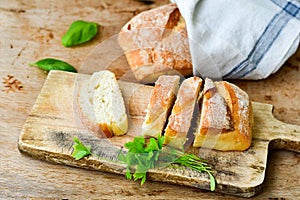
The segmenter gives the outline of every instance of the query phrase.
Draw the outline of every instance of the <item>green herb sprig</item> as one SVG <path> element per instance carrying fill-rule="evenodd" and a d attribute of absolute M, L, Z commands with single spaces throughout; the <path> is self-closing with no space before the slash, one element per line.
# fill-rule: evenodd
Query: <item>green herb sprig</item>
<path fill-rule="evenodd" d="M 210 190 L 213 191 L 215 190 L 216 182 L 214 177 L 211 171 L 211 167 L 200 158 L 193 154 L 184 154 L 180 156 L 178 156 L 180 157 L 173 162 L 174 164 L 178 164 L 195 170 L 197 171 L 204 172 L 208 173 L 208 174 L 210 178 Z"/>
<path fill-rule="evenodd" d="M 91 147 L 90 145 L 86 146 L 76 137 L 73 138 L 73 139 L 75 143 L 74 143 L 73 147 L 74 151 L 73 150 L 72 157 L 73 157 L 77 160 L 79 160 L 87 156 L 91 155 Z"/>
<path fill-rule="evenodd" d="M 125 175 L 127 179 L 132 179 L 135 181 L 141 179 L 141 186 L 145 183 L 148 171 L 156 167 L 164 166 L 168 166 L 171 164 L 176 164 L 190 168 L 199 172 L 205 172 L 209 174 L 210 180 L 210 190 L 214 191 L 216 186 L 216 182 L 211 170 L 211 168 L 205 161 L 193 154 L 189 154 L 182 152 L 170 147 L 163 147 L 164 140 L 164 136 L 158 136 L 157 139 L 151 137 L 148 142 L 142 137 L 135 137 L 133 141 L 129 142 L 124 145 L 128 150 L 127 154 L 119 153 L 118 159 L 127 165 L 126 168 L 126 175 Z M 74 150 L 72 156 L 77 160 L 92 154 L 91 151 L 91 146 L 85 146 L 76 136 L 73 139 L 75 143 L 73 146 Z"/>
<path fill-rule="evenodd" d="M 164 139 L 164 138 L 159 136 L 157 139 L 153 138 L 150 138 L 148 145 L 147 143 L 146 145 L 145 138 L 141 137 L 135 137 L 133 141 L 134 142 L 129 142 L 125 144 L 125 147 L 129 150 L 127 154 L 125 155 L 121 153 L 119 156 L 119 160 L 122 161 L 127 164 L 126 174 L 126 178 L 131 180 L 133 176 L 135 181 L 139 179 L 141 179 L 141 185 L 145 184 L 146 178 L 146 174 L 148 170 L 155 167 L 157 162 L 159 158 L 159 156 L 162 151 L 162 147 Z M 136 167 L 135 172 L 132 176 L 131 172 L 132 167 Z"/>
<path fill-rule="evenodd" d="M 145 184 L 146 178 L 146 174 L 148 170 L 157 167 L 166 165 L 175 164 L 181 165 L 200 172 L 205 172 L 209 174 L 210 180 L 210 187 L 211 191 L 215 191 L 216 182 L 211 170 L 211 168 L 205 161 L 193 154 L 187 154 L 167 146 L 163 148 L 164 138 L 163 136 L 158 136 L 157 139 L 151 137 L 147 145 L 145 138 L 141 137 L 135 137 L 133 141 L 125 144 L 125 146 L 128 150 L 126 155 L 120 153 L 119 160 L 127 164 L 126 173 L 126 178 L 135 180 L 141 179 L 141 185 Z M 130 172 L 135 169 L 133 174 Z"/>

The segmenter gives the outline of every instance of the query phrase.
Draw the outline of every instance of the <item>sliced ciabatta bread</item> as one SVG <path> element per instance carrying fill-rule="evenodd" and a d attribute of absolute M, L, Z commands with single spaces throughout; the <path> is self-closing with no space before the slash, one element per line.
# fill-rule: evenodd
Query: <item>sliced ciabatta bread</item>
<path fill-rule="evenodd" d="M 201 115 L 198 129 L 195 134 L 194 147 L 205 147 L 223 151 L 236 150 L 244 151 L 250 146 L 252 138 L 252 128 L 253 120 L 251 102 L 247 94 L 242 90 L 236 86 L 225 81 L 215 82 L 206 78 L 203 93 L 203 99 L 201 109 Z"/>
<path fill-rule="evenodd" d="M 182 83 L 180 87 L 178 92 L 176 101 L 171 114 L 168 120 L 167 126 L 165 130 L 165 144 L 168 144 L 176 148 L 181 149 L 187 140 L 187 136 L 192 120 L 194 112 L 195 105 L 197 101 L 200 89 L 202 85 L 202 79 L 198 77 L 190 77 L 192 78 L 185 79 Z"/>
<path fill-rule="evenodd" d="M 124 103 L 124 100 L 114 73 L 107 70 L 96 72 L 92 75 L 91 79 L 96 80 L 94 87 L 94 94 L 93 105 L 96 118 L 96 121 L 99 125 L 101 129 L 107 136 L 112 134 L 118 136 L 123 135 L 127 132 L 128 128 L 128 120 L 126 110 Z"/>
<path fill-rule="evenodd" d="M 96 76 L 91 76 L 90 78 L 86 80 L 82 80 L 82 79 L 78 80 L 78 94 L 76 100 L 76 116 L 78 116 L 78 122 L 82 124 L 85 127 L 92 133 L 98 137 L 100 138 L 107 137 L 111 137 L 112 135 L 113 134 L 105 135 L 104 133 L 100 128 L 99 124 L 97 123 L 93 104 L 94 98 L 94 96 L 95 86 L 98 81 L 98 77 Z"/>
<path fill-rule="evenodd" d="M 142 127 L 142 134 L 145 136 L 150 136 L 155 137 L 162 134 L 167 118 L 174 103 L 178 89 L 179 85 L 180 77 L 176 75 L 164 75 L 159 77 L 157 81 L 155 82 L 155 86 L 150 99 L 147 109 L 147 113 L 144 121 Z"/>
<path fill-rule="evenodd" d="M 204 87 L 203 92 L 203 99 L 201 109 L 202 109 L 202 113 L 200 119 L 200 127 L 201 127 L 200 131 L 203 133 L 216 131 L 216 134 L 220 132 L 221 131 L 223 132 L 232 129 L 230 113 L 230 111 L 226 102 L 224 98 L 219 92 L 214 82 L 210 79 L 206 78 Z"/>
<path fill-rule="evenodd" d="M 169 4 L 156 8 L 142 12 L 133 18 L 127 23 L 124 25 L 119 34 L 118 41 L 124 52 L 128 62 L 137 80 L 141 82 L 154 83 L 161 74 L 177 74 L 179 73 L 184 76 L 188 75 L 192 75 L 192 64 L 185 22 L 175 4 Z"/>
<path fill-rule="evenodd" d="M 103 70 L 105 71 L 95 72 L 88 80 L 79 80 L 80 84 L 77 99 L 77 104 L 76 108 L 78 116 L 80 116 L 80 120 L 84 126 L 99 138 L 107 137 L 111 137 L 114 135 L 118 135 L 126 133 L 128 125 L 127 119 L 127 115 L 125 109 L 124 102 L 116 80 L 114 74 L 109 71 Z"/>

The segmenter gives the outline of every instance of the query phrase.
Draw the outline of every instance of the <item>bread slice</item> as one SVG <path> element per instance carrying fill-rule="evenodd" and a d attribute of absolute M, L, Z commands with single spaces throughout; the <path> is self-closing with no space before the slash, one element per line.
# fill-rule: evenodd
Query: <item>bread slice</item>
<path fill-rule="evenodd" d="M 96 72 L 92 75 L 91 79 L 96 79 L 94 87 L 94 94 L 93 105 L 96 117 L 96 121 L 99 125 L 102 131 L 107 135 L 114 135 L 118 136 L 123 135 L 127 132 L 128 128 L 128 120 L 124 103 L 124 100 L 114 73 L 107 70 Z"/>
<path fill-rule="evenodd" d="M 137 80 L 146 83 L 154 83 L 160 75 L 167 74 L 180 74 L 184 76 L 192 75 L 192 64 L 187 33 L 186 29 L 185 22 L 175 4 L 169 4 L 156 8 L 142 12 L 133 18 L 127 23 L 124 25 L 119 34 L 118 40 L 121 47 L 123 49 L 128 62 Z"/>
<path fill-rule="evenodd" d="M 190 77 L 192 78 L 185 79 L 182 83 L 179 89 L 176 101 L 171 114 L 169 118 L 167 126 L 165 130 L 165 144 L 168 144 L 176 148 L 181 149 L 187 140 L 187 135 L 190 128 L 194 112 L 195 105 L 197 101 L 200 89 L 202 85 L 202 79 L 198 77 Z"/>
<path fill-rule="evenodd" d="M 93 73 L 91 77 L 87 80 L 78 80 L 80 83 L 78 91 L 77 101 L 76 112 L 80 118 L 81 123 L 97 137 L 102 138 L 107 137 L 111 137 L 114 135 L 118 135 L 126 133 L 128 128 L 127 116 L 122 95 L 118 87 L 118 83 L 115 78 L 114 74 L 109 71 L 106 70 L 102 71 Z M 111 106 L 114 105 L 114 109 L 103 108 L 103 103 L 101 99 L 103 94 L 103 99 L 108 102 L 107 105 Z M 115 115 L 114 113 L 121 111 L 120 114 Z"/>
<path fill-rule="evenodd" d="M 105 135 L 104 133 L 100 128 L 99 124 L 97 123 L 94 109 L 93 104 L 94 94 L 94 90 L 95 86 L 98 81 L 98 77 L 96 76 L 91 76 L 89 79 L 85 80 L 81 79 L 77 81 L 78 85 L 77 84 L 78 90 L 77 101 L 75 107 L 76 116 L 75 120 L 79 123 L 80 123 L 98 138 L 109 137 L 113 136 L 111 135 L 113 134 Z"/>
<path fill-rule="evenodd" d="M 199 126 L 195 134 L 194 147 L 201 147 L 210 148 L 223 151 L 236 150 L 242 151 L 247 149 L 250 146 L 252 138 L 252 130 L 253 120 L 251 102 L 247 94 L 236 86 L 225 81 L 215 82 L 206 78 L 203 93 L 204 93 Z"/>
<path fill-rule="evenodd" d="M 150 99 L 147 109 L 147 113 L 144 121 L 142 127 L 142 134 L 145 136 L 149 136 L 156 137 L 162 134 L 167 118 L 174 103 L 178 89 L 179 85 L 180 77 L 176 75 L 171 76 L 169 75 L 164 75 L 159 77 L 157 81 L 155 82 L 155 86 Z"/>

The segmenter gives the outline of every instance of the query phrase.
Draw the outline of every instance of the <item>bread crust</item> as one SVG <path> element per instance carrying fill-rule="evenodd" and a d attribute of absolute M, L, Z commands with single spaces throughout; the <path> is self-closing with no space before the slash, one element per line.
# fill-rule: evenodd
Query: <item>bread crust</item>
<path fill-rule="evenodd" d="M 130 20 L 121 30 L 118 37 L 119 43 L 125 53 L 128 62 L 137 80 L 141 82 L 154 83 L 161 74 L 181 74 L 184 76 L 192 75 L 192 65 L 187 33 L 184 20 L 175 4 L 169 4 L 151 10 L 142 12 Z"/>
<path fill-rule="evenodd" d="M 163 130 L 171 109 L 174 103 L 176 96 L 178 90 L 180 77 L 176 75 L 171 76 L 167 75 L 164 75 L 159 77 L 157 81 L 155 82 L 155 86 L 150 99 L 147 109 L 147 113 L 144 121 L 142 127 L 142 135 L 147 136 L 157 137 L 158 135 L 162 135 Z"/>
<path fill-rule="evenodd" d="M 227 103 L 224 98 L 219 92 L 215 84 L 211 79 L 206 78 L 205 83 L 205 85 L 203 91 L 203 99 L 201 108 L 201 112 L 200 125 L 201 129 L 200 130 L 202 134 L 206 134 L 209 130 L 211 134 L 213 133 L 217 134 L 220 132 L 224 132 L 232 129 L 232 125 L 231 120 L 230 111 L 228 107 Z"/>
<path fill-rule="evenodd" d="M 227 111 L 226 113 L 215 110 L 210 108 L 216 106 L 209 101 L 212 96 L 204 97 L 202 105 L 201 120 L 207 120 L 201 122 L 195 134 L 194 147 L 201 147 L 210 148 L 218 150 L 225 151 L 235 150 L 242 151 L 247 149 L 250 147 L 252 139 L 252 134 L 253 118 L 251 101 L 246 93 L 236 86 L 230 83 L 225 81 L 215 82 L 216 86 L 216 93 L 223 97 L 223 99 L 226 103 L 226 107 Z M 229 114 L 231 124 L 228 126 L 216 126 L 211 120 L 206 117 L 210 115 L 221 115 L 225 118 Z"/>
<path fill-rule="evenodd" d="M 176 148 L 181 149 L 187 140 L 187 135 L 190 128 L 194 112 L 195 105 L 197 101 L 200 89 L 202 85 L 202 79 L 195 76 L 184 80 L 179 89 L 176 101 L 171 114 L 169 118 L 167 126 L 165 130 L 165 144 L 168 144 Z"/>
<path fill-rule="evenodd" d="M 100 131 L 102 131 L 105 135 L 108 139 L 109 138 L 113 137 L 114 134 L 113 133 L 110 128 L 109 128 L 107 124 L 103 123 L 102 123 L 98 124 L 98 125 L 100 129 Z"/>

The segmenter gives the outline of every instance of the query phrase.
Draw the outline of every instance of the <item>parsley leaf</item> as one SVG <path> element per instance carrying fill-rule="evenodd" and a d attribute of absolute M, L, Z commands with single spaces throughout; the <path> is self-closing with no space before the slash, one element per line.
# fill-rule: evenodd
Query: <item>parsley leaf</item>
<path fill-rule="evenodd" d="M 129 152 L 136 153 L 144 153 L 144 151 L 145 139 L 142 137 L 135 137 L 133 142 L 129 142 L 125 144 L 125 146 L 128 150 L 129 148 Z"/>
<path fill-rule="evenodd" d="M 159 150 L 158 144 L 155 138 L 150 138 L 150 141 L 146 148 L 143 150 L 146 152 L 151 152 Z"/>
<path fill-rule="evenodd" d="M 72 154 L 72 158 L 73 157 L 77 160 L 79 160 L 86 156 L 91 155 L 91 146 L 89 145 L 90 146 L 86 146 L 76 137 L 73 138 L 73 139 L 75 143 L 73 146 L 74 150 Z"/>

